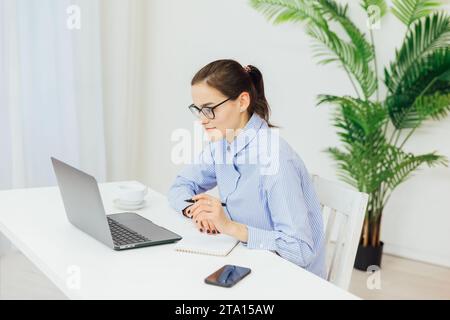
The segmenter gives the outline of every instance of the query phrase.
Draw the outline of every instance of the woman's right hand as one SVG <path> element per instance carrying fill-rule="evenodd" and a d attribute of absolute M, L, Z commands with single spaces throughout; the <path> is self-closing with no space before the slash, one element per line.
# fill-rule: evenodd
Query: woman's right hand
<path fill-rule="evenodd" d="M 208 220 L 201 220 L 199 221 L 194 221 L 198 230 L 201 232 L 205 232 L 212 235 L 218 234 L 220 233 L 216 228 L 212 222 Z M 190 209 L 192 205 L 183 209 L 183 215 L 191 219 L 192 219 L 192 216 L 190 210 Z"/>

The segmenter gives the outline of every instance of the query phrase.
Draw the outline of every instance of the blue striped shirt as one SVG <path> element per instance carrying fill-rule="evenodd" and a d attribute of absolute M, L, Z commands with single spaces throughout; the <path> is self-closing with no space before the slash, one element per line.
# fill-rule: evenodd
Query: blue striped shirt
<path fill-rule="evenodd" d="M 268 250 L 320 276 L 325 278 L 325 255 L 323 225 L 321 209 L 309 175 L 303 161 L 284 139 L 268 127 L 267 122 L 254 113 L 244 128 L 230 144 L 225 138 L 208 144 L 191 165 L 186 165 L 176 178 L 168 193 L 169 202 L 176 211 L 180 212 L 188 205 L 184 200 L 196 194 L 203 193 L 217 186 L 221 201 L 225 203 L 224 211 L 230 219 L 246 225 L 248 230 L 248 242 L 243 244 L 250 249 L 259 249 Z"/>

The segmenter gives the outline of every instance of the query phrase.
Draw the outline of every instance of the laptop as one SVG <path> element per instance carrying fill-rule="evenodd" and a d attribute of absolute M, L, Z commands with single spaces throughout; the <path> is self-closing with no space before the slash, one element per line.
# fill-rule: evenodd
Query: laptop
<path fill-rule="evenodd" d="M 172 243 L 182 239 L 179 235 L 163 227 L 156 225 L 151 221 L 133 212 L 126 212 L 106 215 L 97 182 L 95 178 L 57 159 L 51 157 L 51 159 L 68 220 L 75 226 L 84 232 L 106 245 L 116 250 L 122 250 L 162 244 Z"/>

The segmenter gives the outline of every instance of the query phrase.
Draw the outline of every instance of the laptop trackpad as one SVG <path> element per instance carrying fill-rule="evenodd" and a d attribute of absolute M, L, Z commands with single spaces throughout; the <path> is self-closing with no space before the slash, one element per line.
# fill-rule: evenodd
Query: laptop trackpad
<path fill-rule="evenodd" d="M 162 227 L 155 224 L 149 220 L 135 213 L 129 212 L 123 212 L 125 213 L 120 213 L 109 215 L 109 217 L 140 234 L 148 238 L 152 241 L 161 241 L 173 239 L 175 240 L 180 238 L 178 235 Z"/>

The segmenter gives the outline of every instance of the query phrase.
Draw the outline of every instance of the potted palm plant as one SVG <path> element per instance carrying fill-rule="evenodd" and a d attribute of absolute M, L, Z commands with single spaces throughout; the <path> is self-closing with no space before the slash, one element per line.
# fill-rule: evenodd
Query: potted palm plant
<path fill-rule="evenodd" d="M 447 165 L 447 159 L 434 151 L 426 154 L 414 154 L 405 150 L 404 146 L 419 126 L 431 119 L 438 120 L 444 118 L 450 110 L 450 19 L 438 0 L 392 0 L 391 8 L 382 0 L 361 0 L 360 6 L 367 16 L 369 29 L 363 31 L 348 16 L 348 5 L 331 0 L 250 0 L 251 6 L 263 14 L 273 23 L 300 22 L 304 25 L 307 34 L 315 40 L 313 48 L 321 64 L 338 63 L 346 73 L 354 89 L 354 95 L 339 96 L 323 95 L 318 96 L 318 105 L 328 103 L 336 106 L 333 121 L 342 144 L 340 147 L 331 147 L 326 150 L 337 163 L 339 178 L 361 191 L 369 194 L 369 200 L 356 259 L 355 267 L 364 271 L 372 265 L 380 266 L 383 243 L 380 239 L 380 225 L 383 211 L 393 190 L 422 165 Z M 400 48 L 396 50 L 394 58 L 380 75 L 372 30 L 389 11 L 405 25 L 405 36 Z M 386 85 L 386 94 L 381 97 L 380 84 Z"/>

